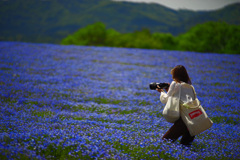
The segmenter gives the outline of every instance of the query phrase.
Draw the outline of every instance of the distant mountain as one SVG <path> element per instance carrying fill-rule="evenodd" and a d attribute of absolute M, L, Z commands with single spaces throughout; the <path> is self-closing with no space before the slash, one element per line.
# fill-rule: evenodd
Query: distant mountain
<path fill-rule="evenodd" d="M 103 22 L 107 28 L 112 28 L 122 33 L 131 32 L 144 28 L 148 28 L 152 32 L 160 32 L 169 33 L 176 35 L 186 32 L 189 29 L 197 24 L 209 21 L 224 21 L 230 24 L 240 25 L 240 2 L 215 11 L 205 11 L 198 12 L 187 10 L 175 10 L 156 4 L 121 2 L 117 2 L 109 0 L 40 0 L 0 0 L 0 40 L 9 41 L 43 42 L 48 43 L 60 43 L 61 39 L 81 28 L 99 21 Z"/>

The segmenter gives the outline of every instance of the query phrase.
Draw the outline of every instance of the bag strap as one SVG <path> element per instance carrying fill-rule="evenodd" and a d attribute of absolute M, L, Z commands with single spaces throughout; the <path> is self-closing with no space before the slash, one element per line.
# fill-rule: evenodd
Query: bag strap
<path fill-rule="evenodd" d="M 191 85 L 190 85 L 194 93 L 194 100 L 188 103 L 181 104 L 186 108 L 188 109 L 191 108 L 197 108 L 200 104 L 199 100 L 197 98 L 196 91 L 195 93 L 195 88 Z"/>
<path fill-rule="evenodd" d="M 197 97 L 197 95 L 193 86 L 191 84 L 192 90 L 193 88 L 194 96 L 195 96 L 194 99 L 198 98 Z"/>
<path fill-rule="evenodd" d="M 178 97 L 180 101 L 181 95 L 181 84 L 180 82 L 179 93 L 179 97 Z"/>
<path fill-rule="evenodd" d="M 181 98 L 181 90 L 182 84 L 180 82 L 179 95 L 179 105 L 180 103 L 179 108 L 181 104 L 182 103 L 183 103 L 180 98 Z M 180 108 L 179 109 L 180 111 Z"/>

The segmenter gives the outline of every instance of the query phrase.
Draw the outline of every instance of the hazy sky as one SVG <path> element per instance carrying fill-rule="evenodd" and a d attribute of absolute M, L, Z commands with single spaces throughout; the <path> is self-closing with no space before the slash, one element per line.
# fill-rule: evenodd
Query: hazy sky
<path fill-rule="evenodd" d="M 199 10 L 213 10 L 221 8 L 229 4 L 236 3 L 236 2 L 240 2 L 240 0 L 113 0 L 116 1 L 122 1 L 137 2 L 154 3 L 158 3 L 167 7 L 174 9 L 182 9 Z"/>

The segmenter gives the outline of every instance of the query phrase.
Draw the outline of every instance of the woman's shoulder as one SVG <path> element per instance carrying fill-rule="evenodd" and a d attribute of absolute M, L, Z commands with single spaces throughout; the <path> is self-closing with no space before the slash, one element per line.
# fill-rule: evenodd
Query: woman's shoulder
<path fill-rule="evenodd" d="M 176 82 L 174 81 L 173 80 L 170 84 L 170 87 L 173 88 L 176 86 Z"/>
<path fill-rule="evenodd" d="M 172 81 L 170 85 L 175 85 L 177 83 L 174 81 Z"/>
<path fill-rule="evenodd" d="M 183 86 L 191 86 L 193 85 L 185 82 L 180 81 L 182 82 L 180 83 L 182 87 Z"/>
<path fill-rule="evenodd" d="M 176 89 L 180 87 L 181 85 L 181 84 L 175 81 L 172 81 L 170 85 L 170 86 L 172 89 Z"/>
<path fill-rule="evenodd" d="M 192 84 L 188 84 L 188 83 L 183 82 L 180 84 L 182 89 L 194 89 L 194 86 Z"/>
<path fill-rule="evenodd" d="M 174 87 L 185 86 L 189 87 L 193 87 L 193 85 L 191 84 L 186 83 L 181 81 L 180 83 L 176 82 L 177 81 L 172 81 L 170 85 L 170 86 Z"/>
<path fill-rule="evenodd" d="M 175 81 L 172 81 L 170 85 L 177 87 L 175 86 L 181 86 L 182 84 Z"/>

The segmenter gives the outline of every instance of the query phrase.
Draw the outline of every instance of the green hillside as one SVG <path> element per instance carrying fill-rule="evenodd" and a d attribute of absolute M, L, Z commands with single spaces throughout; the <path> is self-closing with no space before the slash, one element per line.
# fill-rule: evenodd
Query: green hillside
<path fill-rule="evenodd" d="M 209 21 L 223 21 L 230 24 L 240 24 L 240 3 L 226 7 L 220 10 L 208 12 L 197 12 L 186 10 L 180 10 L 178 11 L 167 8 L 157 4 L 136 3 L 122 2 L 116 2 L 109 0 L 73 0 L 69 1 L 65 0 L 23 0 L 10 0 L 8 1 L 0 1 L 0 40 L 9 41 L 45 42 L 48 43 L 60 43 L 64 37 L 75 32 L 79 29 L 91 24 L 101 21 L 105 24 L 107 28 L 112 28 L 121 33 L 128 33 L 145 28 L 147 28 L 152 32 L 170 33 L 173 35 L 177 35 L 186 31 L 197 24 Z"/>

